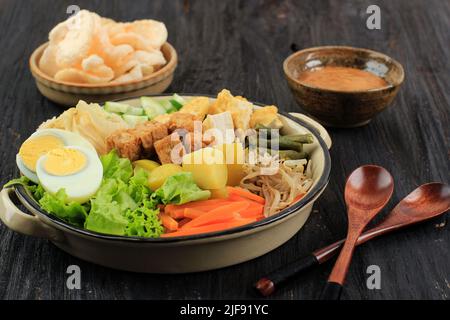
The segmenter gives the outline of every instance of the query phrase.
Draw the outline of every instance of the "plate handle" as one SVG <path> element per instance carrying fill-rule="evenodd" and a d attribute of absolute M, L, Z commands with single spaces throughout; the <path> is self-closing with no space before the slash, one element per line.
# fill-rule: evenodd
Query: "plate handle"
<path fill-rule="evenodd" d="M 23 234 L 37 237 L 46 238 L 52 241 L 61 241 L 63 237 L 61 232 L 54 228 L 42 222 L 37 216 L 23 212 L 11 201 L 11 193 L 15 192 L 13 188 L 5 188 L 0 193 L 0 219 L 6 226 L 12 230 Z"/>
<path fill-rule="evenodd" d="M 320 123 L 305 115 L 300 113 L 290 113 L 290 115 L 299 119 L 307 123 L 312 126 L 317 130 L 327 146 L 328 149 L 330 149 L 332 145 L 332 140 L 328 132 Z"/>

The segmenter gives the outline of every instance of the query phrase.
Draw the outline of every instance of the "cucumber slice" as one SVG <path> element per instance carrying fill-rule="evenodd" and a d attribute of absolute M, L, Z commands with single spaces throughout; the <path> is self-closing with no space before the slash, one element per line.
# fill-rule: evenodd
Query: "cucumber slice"
<path fill-rule="evenodd" d="M 168 100 L 164 100 L 160 101 L 161 105 L 165 108 L 166 112 L 166 113 L 170 113 L 178 111 L 178 109 L 174 107 L 172 103 Z"/>
<path fill-rule="evenodd" d="M 172 100 L 174 100 L 180 104 L 182 105 L 186 104 L 187 101 L 183 98 L 177 94 L 174 94 L 172 98 Z"/>
<path fill-rule="evenodd" d="M 125 113 L 132 107 L 126 104 L 116 102 L 112 102 L 108 101 L 109 102 L 106 102 L 104 107 L 106 111 L 113 113 L 117 113 L 120 114 Z"/>
<path fill-rule="evenodd" d="M 177 101 L 173 99 L 172 99 L 170 100 L 169 100 L 171 104 L 176 110 L 176 111 L 180 110 L 183 106 L 183 104 L 181 104 Z"/>
<path fill-rule="evenodd" d="M 147 116 L 142 116 L 130 115 L 126 114 L 122 116 L 125 121 L 130 127 L 134 127 L 138 124 L 149 120 Z"/>
<path fill-rule="evenodd" d="M 159 103 L 157 102 L 153 99 L 149 97 L 141 97 L 141 105 L 149 119 L 152 119 L 157 116 L 166 113 L 166 109 Z"/>
<path fill-rule="evenodd" d="M 124 114 L 130 115 L 141 116 L 145 115 L 144 110 L 144 109 L 140 107 L 136 107 L 130 106 L 126 113 Z"/>

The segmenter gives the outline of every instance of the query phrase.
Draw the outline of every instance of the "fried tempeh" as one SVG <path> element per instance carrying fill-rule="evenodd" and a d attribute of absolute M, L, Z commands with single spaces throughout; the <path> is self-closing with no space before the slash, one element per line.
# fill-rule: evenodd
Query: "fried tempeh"
<path fill-rule="evenodd" d="M 178 146 L 180 149 L 178 156 L 183 157 L 184 148 L 181 141 L 180 137 L 177 133 L 173 133 L 164 138 L 155 142 L 154 145 L 155 150 L 161 163 L 161 164 L 176 163 L 176 159 L 172 159 L 172 149 Z"/>
<path fill-rule="evenodd" d="M 175 132 L 170 135 L 154 143 L 155 150 L 162 164 L 170 163 L 174 163 L 179 164 L 183 155 L 197 150 L 202 148 L 207 145 L 202 141 L 199 142 L 194 140 L 194 133 L 190 132 L 182 136 Z"/>
<path fill-rule="evenodd" d="M 169 135 L 167 125 L 160 123 L 151 121 L 153 122 L 145 122 L 139 125 L 134 129 L 135 133 L 140 139 L 142 143 L 142 147 L 145 154 L 149 155 L 154 152 L 154 148 L 153 144 L 157 141 Z"/>
<path fill-rule="evenodd" d="M 140 139 L 136 134 L 133 129 L 117 130 L 106 139 L 107 143 L 108 151 L 116 149 L 120 157 L 128 158 L 132 161 L 138 160 L 142 152 L 142 143 Z"/>

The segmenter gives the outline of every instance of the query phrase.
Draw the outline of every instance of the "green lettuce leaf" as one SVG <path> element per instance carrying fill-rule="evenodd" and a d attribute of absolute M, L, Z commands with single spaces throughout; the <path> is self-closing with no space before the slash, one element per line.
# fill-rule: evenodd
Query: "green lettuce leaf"
<path fill-rule="evenodd" d="M 210 191 L 200 189 L 195 183 L 191 172 L 182 172 L 182 173 L 178 173 L 168 178 L 160 188 L 158 188 L 152 196 L 153 201 L 157 199 L 164 204 L 183 204 L 189 202 L 200 200 L 204 200 L 208 199 L 211 195 Z"/>
<path fill-rule="evenodd" d="M 116 235 L 124 235 L 128 221 L 122 214 L 120 206 L 113 202 L 97 201 L 92 201 L 91 210 L 87 219 L 86 218 L 85 227 L 86 229 L 102 233 Z"/>
<path fill-rule="evenodd" d="M 87 212 L 89 211 L 89 204 L 83 205 L 76 202 L 68 202 L 66 193 L 64 189 L 60 189 L 55 195 L 51 195 L 50 193 L 44 192 L 42 197 L 40 198 L 39 203 L 44 210 L 74 225 L 82 227 L 87 216 Z"/>
<path fill-rule="evenodd" d="M 145 205 L 131 211 L 127 211 L 126 216 L 128 219 L 128 223 L 125 232 L 126 236 L 152 237 L 158 237 L 162 234 L 164 230 L 159 219 L 159 209 L 152 209 Z"/>
<path fill-rule="evenodd" d="M 128 186 L 128 194 L 138 203 L 145 201 L 143 200 L 149 199 L 151 194 L 151 190 L 147 187 L 148 181 L 148 175 L 146 171 L 142 169 L 140 169 L 135 172 L 134 176 L 130 178 Z"/>
<path fill-rule="evenodd" d="M 21 176 L 20 178 L 13 179 L 4 185 L 4 188 L 9 188 L 17 185 L 21 185 L 25 187 L 33 196 L 36 201 L 38 201 L 44 196 L 45 192 L 45 191 L 41 185 L 38 185 L 33 182 L 26 177 L 25 176 Z"/>
<path fill-rule="evenodd" d="M 106 234 L 151 237 L 158 237 L 163 233 L 163 228 L 159 219 L 159 210 L 156 202 L 150 200 L 151 191 L 147 186 L 148 176 L 144 170 L 138 170 L 133 176 L 133 169 L 131 163 L 128 159 L 119 158 L 116 152 L 114 151 L 100 158 L 104 167 L 104 179 L 101 186 L 91 201 L 91 209 L 85 223 L 86 229 Z"/>
<path fill-rule="evenodd" d="M 122 182 L 127 182 L 132 177 L 133 173 L 133 168 L 131 162 L 126 158 L 120 158 L 115 150 L 113 150 L 107 154 L 100 157 L 103 167 L 103 178 L 114 178 L 124 181 Z"/>
<path fill-rule="evenodd" d="M 6 183 L 3 187 L 4 188 L 9 188 L 17 185 L 21 185 L 27 188 L 30 187 L 32 182 L 27 177 L 23 176 L 22 176 L 19 178 L 13 179 Z"/>

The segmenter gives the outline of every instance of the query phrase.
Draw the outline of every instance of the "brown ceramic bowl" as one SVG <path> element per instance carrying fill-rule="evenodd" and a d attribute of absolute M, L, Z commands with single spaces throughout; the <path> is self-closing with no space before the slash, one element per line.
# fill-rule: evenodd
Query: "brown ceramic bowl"
<path fill-rule="evenodd" d="M 339 127 L 355 127 L 367 124 L 376 115 L 386 108 L 392 101 L 396 95 L 404 79 L 404 71 L 401 64 L 385 54 L 366 49 L 343 46 L 321 46 L 302 50 L 294 53 L 285 60 L 283 66 L 285 75 L 289 86 L 299 106 L 314 118 L 326 126 Z M 384 79 L 388 84 L 387 86 L 363 91 L 337 91 L 310 86 L 300 82 L 298 78 L 301 73 L 311 69 L 325 66 L 336 66 L 356 68 L 370 72 Z"/>
<path fill-rule="evenodd" d="M 39 66 L 39 61 L 45 49 L 48 45 L 48 41 L 36 49 L 31 56 L 29 62 L 31 71 L 39 91 L 50 100 L 64 106 L 73 106 L 77 104 L 79 100 L 83 100 L 87 102 L 102 102 L 123 99 L 136 96 L 152 95 L 164 92 L 171 84 L 178 60 L 176 50 L 167 42 L 160 48 L 167 62 L 162 68 L 139 80 L 132 81 L 114 84 L 110 83 L 98 84 L 85 84 L 57 81 L 40 70 Z"/>

